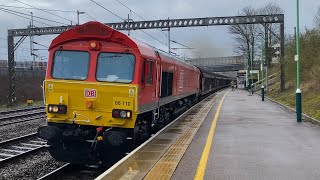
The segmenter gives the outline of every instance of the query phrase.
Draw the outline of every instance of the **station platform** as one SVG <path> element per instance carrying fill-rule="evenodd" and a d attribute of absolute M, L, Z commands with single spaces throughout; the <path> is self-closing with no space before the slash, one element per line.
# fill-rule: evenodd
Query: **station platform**
<path fill-rule="evenodd" d="M 215 131 L 213 140 L 204 175 L 204 179 L 319 179 L 320 175 L 320 128 L 316 126 L 306 123 L 297 124 L 295 114 L 290 112 L 278 105 L 269 101 L 261 102 L 261 97 L 257 95 L 249 96 L 247 91 L 235 90 L 237 91 L 229 91 L 223 103 Z M 216 107 L 209 115 L 208 115 L 179 164 L 171 179 L 193 179 L 196 173 L 210 127 Z"/>
<path fill-rule="evenodd" d="M 248 92 L 241 90 L 224 90 L 200 105 L 193 113 L 194 120 L 173 123 L 171 128 L 164 130 L 160 136 L 145 144 L 149 144 L 136 152 L 128 158 L 97 178 L 98 179 L 171 179 L 175 180 L 186 179 L 284 179 L 319 179 L 320 175 L 320 127 L 312 124 L 303 122 L 298 124 L 294 113 L 287 110 L 283 107 L 267 100 L 262 102 L 260 96 L 256 95 L 249 96 Z M 202 116 L 196 113 L 195 111 L 202 111 Z M 193 129 L 189 134 L 184 132 Z"/>

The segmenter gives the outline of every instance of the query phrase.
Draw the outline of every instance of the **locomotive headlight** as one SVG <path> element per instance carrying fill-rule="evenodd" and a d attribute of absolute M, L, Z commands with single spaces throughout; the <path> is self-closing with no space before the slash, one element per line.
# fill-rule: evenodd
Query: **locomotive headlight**
<path fill-rule="evenodd" d="M 122 118 L 126 118 L 126 111 L 121 111 L 120 114 L 121 119 Z"/>
<path fill-rule="evenodd" d="M 97 46 L 96 42 L 91 42 L 90 45 L 92 49 L 93 47 L 93 49 L 97 47 Z"/>
<path fill-rule="evenodd" d="M 58 106 L 53 106 L 52 108 L 52 112 L 57 113 L 59 110 Z"/>
<path fill-rule="evenodd" d="M 68 113 L 67 112 L 67 106 L 65 105 L 59 105 L 49 104 L 47 109 L 48 113 L 64 114 Z"/>
<path fill-rule="evenodd" d="M 133 111 L 129 110 L 113 109 L 112 112 L 112 117 L 115 118 L 131 119 L 132 117 L 132 112 Z"/>
<path fill-rule="evenodd" d="M 98 51 L 101 50 L 102 45 L 101 42 L 95 41 L 91 41 L 89 44 L 89 49 L 92 50 Z"/>
<path fill-rule="evenodd" d="M 130 118 L 131 118 L 131 112 L 129 110 L 126 114 L 127 117 Z"/>

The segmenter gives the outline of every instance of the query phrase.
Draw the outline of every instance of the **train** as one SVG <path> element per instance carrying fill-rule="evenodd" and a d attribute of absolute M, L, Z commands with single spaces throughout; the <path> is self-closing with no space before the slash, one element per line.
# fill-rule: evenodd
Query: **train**
<path fill-rule="evenodd" d="M 216 90 L 228 86 L 233 78 L 221 75 L 190 65 L 178 58 L 160 51 L 127 35 L 98 22 L 88 22 L 77 26 L 60 34 L 51 42 L 45 80 L 43 84 L 44 101 L 46 108 L 46 126 L 38 127 L 38 136 L 48 142 L 50 154 L 58 160 L 75 164 L 103 164 L 108 163 L 115 153 L 123 152 L 128 146 L 134 147 L 145 141 L 153 134 L 200 100 L 204 97 Z"/>

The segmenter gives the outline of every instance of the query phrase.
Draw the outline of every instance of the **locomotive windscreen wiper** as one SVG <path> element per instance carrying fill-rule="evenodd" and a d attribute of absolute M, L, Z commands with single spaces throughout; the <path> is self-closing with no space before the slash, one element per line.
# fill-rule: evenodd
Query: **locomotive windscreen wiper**
<path fill-rule="evenodd" d="M 55 55 L 59 56 L 61 54 L 62 50 L 63 47 L 61 45 L 56 52 L 57 54 Z"/>
<path fill-rule="evenodd" d="M 119 57 L 123 57 L 120 55 L 102 55 L 101 58 L 110 58 Z"/>

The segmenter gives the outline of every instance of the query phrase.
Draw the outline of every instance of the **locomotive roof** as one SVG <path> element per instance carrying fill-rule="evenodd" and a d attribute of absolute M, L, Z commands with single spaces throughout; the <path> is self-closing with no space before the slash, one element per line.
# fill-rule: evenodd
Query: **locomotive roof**
<path fill-rule="evenodd" d="M 137 40 L 131 38 L 125 34 L 118 31 L 110 27 L 98 22 L 87 22 L 87 23 L 77 26 L 73 28 L 62 33 L 53 40 L 49 48 L 49 50 L 62 44 L 76 40 L 90 40 L 94 39 L 104 41 L 108 40 L 109 41 L 116 42 L 121 44 L 129 47 L 130 48 L 138 50 L 141 54 L 142 55 L 152 57 L 156 57 L 155 51 L 149 46 Z"/>
<path fill-rule="evenodd" d="M 114 29 L 108 26 L 101 23 L 92 21 L 75 27 L 62 33 L 53 40 L 49 48 L 49 50 L 62 44 L 77 40 L 91 40 L 93 39 L 103 41 L 110 41 L 122 44 L 130 48 L 138 50 L 142 56 L 153 58 L 157 58 L 156 52 L 158 53 L 162 60 L 167 61 L 171 61 L 179 64 L 189 68 L 196 69 L 196 67 L 189 64 L 176 57 L 164 53 L 148 45 L 130 37 L 125 34 Z"/>

